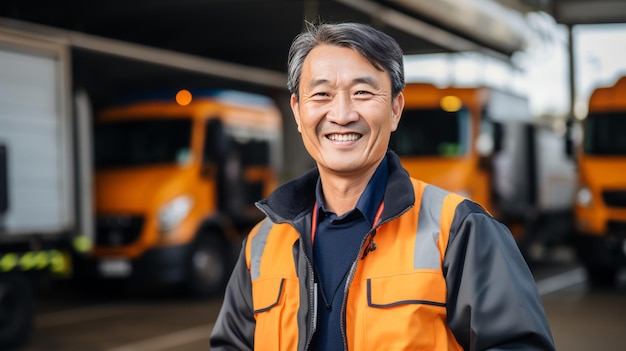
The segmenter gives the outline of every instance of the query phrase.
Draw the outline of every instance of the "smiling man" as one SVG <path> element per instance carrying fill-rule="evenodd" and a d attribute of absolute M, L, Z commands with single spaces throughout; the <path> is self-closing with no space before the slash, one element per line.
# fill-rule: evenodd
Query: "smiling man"
<path fill-rule="evenodd" d="M 383 159 L 387 150 L 391 133 L 397 127 L 404 103 L 402 93 L 392 91 L 391 80 L 387 72 L 380 67 L 373 66 L 369 60 L 353 49 L 339 46 L 324 44 L 313 48 L 304 60 L 300 77 L 300 90 L 291 96 L 291 106 L 306 149 L 316 162 L 320 173 L 325 203 L 329 210 L 341 215 L 354 207 L 376 169 Z"/>
<path fill-rule="evenodd" d="M 246 239 L 226 291 L 223 305 L 211 336 L 211 350 L 554 350 L 554 344 L 533 278 L 509 231 L 474 202 L 410 177 L 388 146 L 391 134 L 397 128 L 404 104 L 403 54 L 395 40 L 370 26 L 354 23 L 311 25 L 295 38 L 289 53 L 288 71 L 291 108 L 305 147 L 317 164 L 315 169 L 283 185 L 256 206 L 268 216 L 253 229 Z"/>

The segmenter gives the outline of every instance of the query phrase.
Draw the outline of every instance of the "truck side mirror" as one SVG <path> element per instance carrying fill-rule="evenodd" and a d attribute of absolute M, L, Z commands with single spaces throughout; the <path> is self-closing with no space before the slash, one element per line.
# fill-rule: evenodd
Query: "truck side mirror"
<path fill-rule="evenodd" d="M 504 128 L 502 123 L 494 122 L 493 125 L 493 152 L 494 154 L 502 150 L 503 148 Z"/>
<path fill-rule="evenodd" d="M 566 123 L 565 138 L 565 152 L 568 157 L 572 158 L 575 156 L 575 152 L 574 129 L 574 120 L 570 118 L 571 119 L 567 119 Z"/>
<path fill-rule="evenodd" d="M 205 133 L 205 139 L 203 151 L 203 164 L 212 163 L 220 164 L 223 160 L 227 152 L 227 137 L 225 133 L 223 124 L 219 119 L 215 118 L 207 122 Z"/>

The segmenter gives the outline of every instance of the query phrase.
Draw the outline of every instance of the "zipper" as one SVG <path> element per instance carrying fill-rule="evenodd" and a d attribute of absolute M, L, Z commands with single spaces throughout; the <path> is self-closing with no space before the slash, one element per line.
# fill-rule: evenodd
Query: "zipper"
<path fill-rule="evenodd" d="M 410 205 L 398 214 L 378 223 L 369 231 L 362 241 L 356 257 L 351 266 L 346 282 L 344 289 L 340 319 L 340 324 L 341 330 L 344 346 L 344 350 L 348 350 L 347 339 L 345 327 L 346 305 L 348 292 L 351 284 L 353 280 L 359 261 L 361 261 L 362 252 L 366 242 L 372 235 L 371 239 L 373 243 L 373 236 L 376 232 L 378 228 L 384 224 L 389 222 L 398 218 L 410 210 L 414 205 Z"/>
<path fill-rule="evenodd" d="M 316 287 L 315 276 L 312 265 L 305 251 L 303 242 L 301 237 L 300 241 L 299 246 L 306 263 L 309 276 L 309 285 L 308 283 L 309 291 L 309 312 L 311 316 L 309 320 L 309 332 L 307 336 L 304 349 L 307 350 L 309 347 L 312 340 L 312 337 L 316 329 L 317 317 L 317 298 L 316 296 L 317 292 Z"/>

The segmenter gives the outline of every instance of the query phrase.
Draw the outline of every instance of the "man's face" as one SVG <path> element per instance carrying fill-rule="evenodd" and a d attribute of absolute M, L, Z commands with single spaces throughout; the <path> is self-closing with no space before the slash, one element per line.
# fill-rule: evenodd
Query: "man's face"
<path fill-rule="evenodd" d="M 329 45 L 322 45 L 313 49 L 304 61 L 299 89 L 300 101 L 292 94 L 291 106 L 306 149 L 316 162 L 320 170 L 348 176 L 361 174 L 368 171 L 373 171 L 383 157 L 387 149 L 391 132 L 396 130 L 404 103 L 402 93 L 392 99 L 391 81 L 387 73 L 378 70 L 364 57 L 352 49 Z"/>

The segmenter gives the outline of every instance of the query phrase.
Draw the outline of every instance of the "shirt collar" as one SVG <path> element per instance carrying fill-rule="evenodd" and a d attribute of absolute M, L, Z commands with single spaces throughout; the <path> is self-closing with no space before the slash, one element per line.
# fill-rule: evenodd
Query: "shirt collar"
<path fill-rule="evenodd" d="M 387 156 L 385 156 L 370 179 L 367 186 L 357 202 L 355 209 L 360 211 L 371 226 L 372 225 L 379 207 L 379 206 L 383 199 L 389 173 L 388 166 Z M 316 187 L 316 198 L 318 206 L 317 210 L 319 214 L 323 213 L 320 211 L 327 211 L 322 194 L 321 180 L 318 176 Z M 322 218 L 322 215 L 317 218 Z"/>

